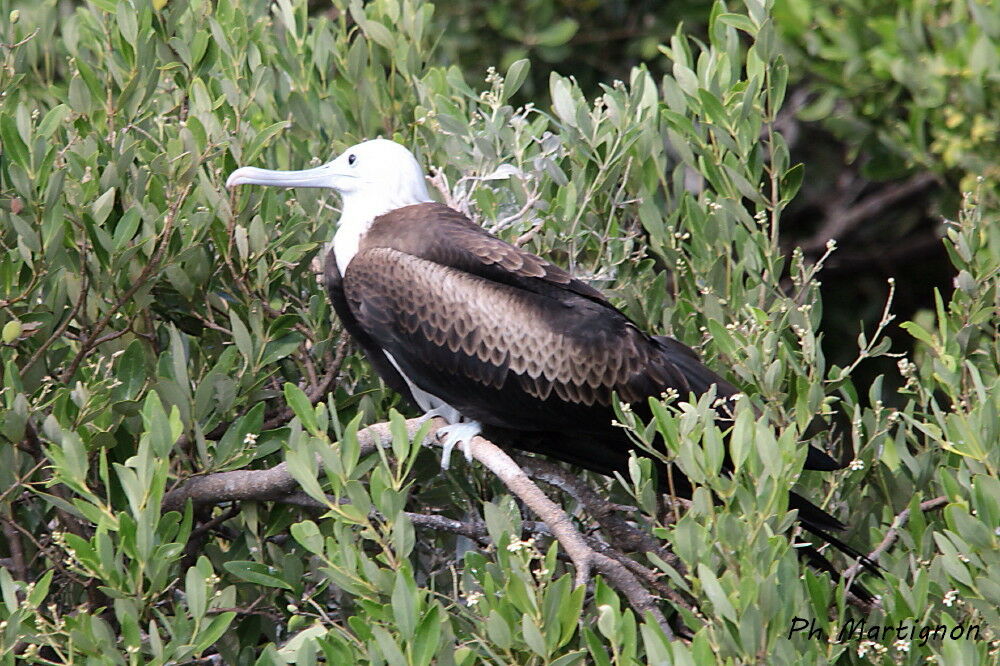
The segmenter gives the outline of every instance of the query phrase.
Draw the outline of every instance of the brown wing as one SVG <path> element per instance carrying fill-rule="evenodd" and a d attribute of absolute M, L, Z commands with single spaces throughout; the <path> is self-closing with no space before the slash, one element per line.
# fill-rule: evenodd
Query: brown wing
<path fill-rule="evenodd" d="M 551 429 L 563 421 L 579 426 L 581 419 L 594 418 L 593 405 L 609 406 L 614 391 L 626 402 L 638 401 L 672 387 L 685 394 L 691 389 L 686 377 L 664 356 L 661 346 L 640 331 L 616 309 L 544 278 L 517 276 L 521 281 L 532 280 L 531 289 L 493 280 L 391 248 L 375 247 L 358 251 L 344 275 L 344 287 L 349 307 L 363 329 L 398 362 L 405 374 L 420 388 L 441 398 L 467 416 L 496 426 Z M 603 421 L 608 420 L 607 410 L 598 410 Z"/>

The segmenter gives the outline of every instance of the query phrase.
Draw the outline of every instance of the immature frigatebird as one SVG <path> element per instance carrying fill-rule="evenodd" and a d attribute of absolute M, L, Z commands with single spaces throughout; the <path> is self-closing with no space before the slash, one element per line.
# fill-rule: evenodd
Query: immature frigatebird
<path fill-rule="evenodd" d="M 273 171 L 244 166 L 231 174 L 226 187 L 247 184 L 334 189 L 342 196 L 342 214 L 325 265 L 326 283 L 336 314 L 386 383 L 427 414 L 445 418 L 443 467 L 454 444 L 466 445 L 479 432 L 495 443 L 542 454 L 604 474 L 625 470 L 633 444 L 622 427 L 614 426 L 613 395 L 641 410 L 648 399 L 673 389 L 682 397 L 703 394 L 714 385 L 717 396 L 730 407 L 739 390 L 702 364 L 694 351 L 670 337 L 647 335 L 599 292 L 546 260 L 493 236 L 463 214 L 430 199 L 421 167 L 410 151 L 393 141 L 378 139 L 357 144 L 326 165 L 302 171 Z M 840 521 L 793 491 L 789 502 L 804 527 L 854 558 L 868 559 L 830 534 L 845 527 Z M 836 460 L 810 446 L 804 468 L 815 470 L 838 469 Z M 836 573 L 822 555 L 806 544 L 804 554 L 819 568 Z M 676 493 L 690 497 L 691 484 L 676 470 L 671 476 Z"/>

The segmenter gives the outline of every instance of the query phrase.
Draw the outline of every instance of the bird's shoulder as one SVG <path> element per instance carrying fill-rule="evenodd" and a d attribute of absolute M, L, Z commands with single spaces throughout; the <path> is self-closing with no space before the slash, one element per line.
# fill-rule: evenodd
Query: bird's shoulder
<path fill-rule="evenodd" d="M 377 217 L 359 243 L 359 255 L 376 248 L 388 248 L 489 280 L 532 291 L 544 290 L 550 293 L 553 287 L 611 307 L 601 292 L 573 277 L 565 270 L 526 250 L 515 246 L 489 233 L 460 212 L 443 204 L 429 202 L 400 208 Z"/>

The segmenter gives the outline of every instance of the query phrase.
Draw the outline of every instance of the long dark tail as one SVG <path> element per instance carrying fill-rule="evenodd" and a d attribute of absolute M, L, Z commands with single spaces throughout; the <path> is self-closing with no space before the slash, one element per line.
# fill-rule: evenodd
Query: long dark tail
<path fill-rule="evenodd" d="M 866 556 L 830 533 L 832 531 L 843 531 L 847 527 L 830 514 L 795 492 L 789 492 L 789 507 L 798 510 L 799 521 L 803 528 L 832 546 L 849 557 L 858 561 L 864 569 L 880 578 L 882 574 L 877 564 Z M 794 544 L 801 557 L 818 570 L 828 572 L 834 580 L 840 580 L 842 575 L 823 554 L 808 542 L 799 542 Z M 858 582 L 851 582 L 849 590 L 865 602 L 870 603 L 874 602 L 874 596 Z"/>
<path fill-rule="evenodd" d="M 860 562 L 865 569 L 881 577 L 881 573 L 875 563 L 858 551 L 831 534 L 843 530 L 847 527 L 831 515 L 800 495 L 790 491 L 789 506 L 798 510 L 799 520 L 804 529 L 823 540 L 846 555 Z M 696 354 L 682 343 L 666 336 L 653 336 L 666 358 L 681 371 L 695 393 L 704 393 L 714 384 L 720 397 L 729 398 L 737 393 L 737 389 L 701 363 Z M 841 574 L 823 554 L 808 542 L 800 542 L 795 544 L 800 556 L 817 569 L 828 572 L 836 580 L 841 580 Z M 844 466 L 819 449 L 809 446 L 804 468 L 809 470 L 828 471 L 839 469 Z M 869 603 L 874 600 L 873 595 L 858 583 L 852 583 L 850 589 L 855 595 Z"/>

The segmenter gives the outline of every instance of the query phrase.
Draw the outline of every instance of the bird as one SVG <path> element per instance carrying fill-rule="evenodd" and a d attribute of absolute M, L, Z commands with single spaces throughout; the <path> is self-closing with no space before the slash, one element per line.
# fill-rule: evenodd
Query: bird
<path fill-rule="evenodd" d="M 703 364 L 696 352 L 672 337 L 647 334 L 598 290 L 545 259 L 490 234 L 464 214 L 434 200 L 429 195 L 423 170 L 412 152 L 398 142 L 380 138 L 353 145 L 327 164 L 300 171 L 279 171 L 250 167 L 237 168 L 226 181 L 227 189 L 247 184 L 296 188 L 328 188 L 340 194 L 343 208 L 324 265 L 324 280 L 334 311 L 384 382 L 428 417 L 439 416 L 448 423 L 437 431 L 443 442 L 442 467 L 447 468 L 453 446 L 461 446 L 469 457 L 469 443 L 477 434 L 506 447 L 537 453 L 605 475 L 626 471 L 634 444 L 624 429 L 614 424 L 614 399 L 648 413 L 647 401 L 672 390 L 684 397 L 716 391 L 720 426 L 728 422 L 740 390 Z M 845 529 L 844 523 L 792 490 L 788 500 L 803 527 L 877 573 L 874 563 L 831 533 Z M 827 471 L 843 468 L 833 457 L 809 445 L 804 469 Z M 804 541 L 799 550 L 811 564 L 836 576 L 835 567 L 816 549 Z M 671 491 L 688 498 L 694 490 L 682 473 L 671 470 Z M 851 590 L 868 601 L 872 595 L 855 583 Z"/>

